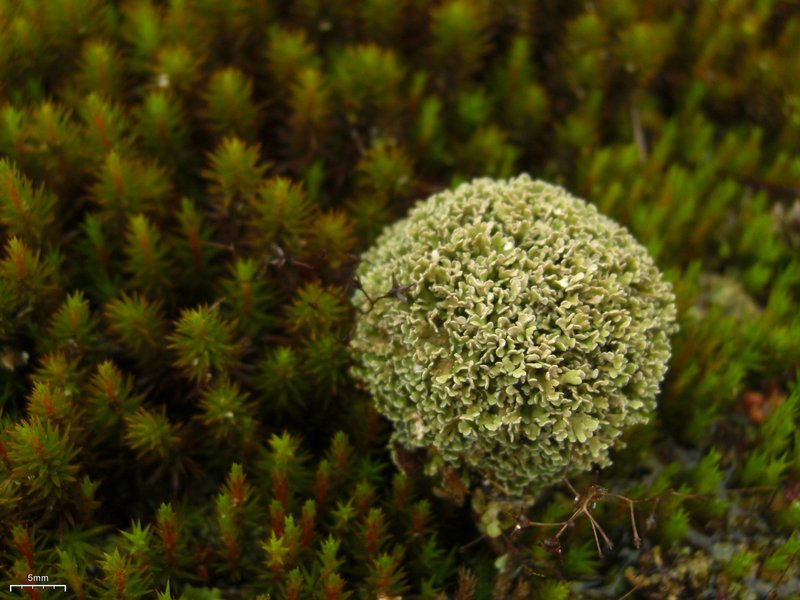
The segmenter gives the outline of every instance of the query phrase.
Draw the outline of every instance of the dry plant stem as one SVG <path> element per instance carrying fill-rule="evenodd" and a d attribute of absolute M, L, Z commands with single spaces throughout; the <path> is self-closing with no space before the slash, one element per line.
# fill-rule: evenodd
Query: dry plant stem
<path fill-rule="evenodd" d="M 642 587 L 642 584 L 636 584 L 633 588 L 620 597 L 618 600 L 625 600 L 628 598 Z"/>
<path fill-rule="evenodd" d="M 638 533 L 636 524 L 634 507 L 635 501 L 621 495 L 612 493 L 608 493 L 606 496 L 617 499 L 628 504 L 632 530 L 633 534 L 633 543 L 635 548 L 639 548 L 642 540 Z"/>
<path fill-rule="evenodd" d="M 459 552 L 463 552 L 467 550 L 475 545 L 479 543 L 487 537 L 484 535 L 482 535 L 467 543 L 459 548 Z"/>
<path fill-rule="evenodd" d="M 345 255 L 348 261 L 346 271 L 347 275 L 345 278 L 345 285 L 342 292 L 342 298 L 346 300 L 349 298 L 349 294 L 352 289 L 360 289 L 360 282 L 355 274 L 360 264 L 360 257 L 351 253 Z"/>
<path fill-rule="evenodd" d="M 630 112 L 635 141 L 641 162 L 646 163 L 648 156 L 648 152 L 647 143 L 642 126 L 638 108 L 632 103 L 630 107 Z"/>
<path fill-rule="evenodd" d="M 394 274 L 392 276 L 392 286 L 389 291 L 373 299 L 368 294 L 361 284 L 360 280 L 354 278 L 352 286 L 362 292 L 369 303 L 369 307 L 363 314 L 369 313 L 380 300 L 392 298 L 400 300 L 401 302 L 408 303 L 408 297 L 405 295 L 415 284 L 399 284 Z"/>
<path fill-rule="evenodd" d="M 790 559 L 787 564 L 785 568 L 782 572 L 780 576 L 775 582 L 768 593 L 766 597 L 767 599 L 776 598 L 777 596 L 778 588 L 796 559 L 798 552 L 795 552 Z"/>
<path fill-rule="evenodd" d="M 366 291 L 362 285 L 360 280 L 357 276 L 353 275 L 348 282 L 343 294 L 346 298 L 348 292 L 350 288 L 360 291 L 365 297 L 369 304 L 368 308 L 361 314 L 367 314 L 372 311 L 377 302 L 384 299 L 394 298 L 400 300 L 401 302 L 408 303 L 408 299 L 405 294 L 415 285 L 413 283 L 401 285 L 397 282 L 395 274 L 392 274 L 392 287 L 385 293 L 373 299 Z M 356 327 L 356 322 L 354 321 L 342 342 L 346 343 L 351 339 Z M 356 262 L 356 269 L 358 265 Z"/>
<path fill-rule="evenodd" d="M 600 486 L 594 485 L 584 494 L 579 493 L 565 476 L 562 480 L 564 484 L 573 494 L 577 507 L 573 513 L 566 521 L 553 523 L 536 522 L 528 520 L 524 515 L 518 518 L 514 530 L 514 534 L 530 526 L 543 527 L 549 527 L 560 526 L 560 528 L 550 541 L 550 543 L 556 552 L 560 554 L 560 538 L 569 527 L 573 525 L 579 517 L 584 516 L 588 519 L 594 536 L 598 555 L 600 559 L 604 557 L 602 546 L 604 545 L 609 551 L 615 546 L 592 514 L 591 510 L 596 502 L 609 498 L 621 501 L 628 505 L 632 531 L 632 539 L 634 547 L 639 548 L 642 540 L 638 533 L 635 516 L 635 505 L 650 502 L 658 503 L 663 497 L 669 495 L 697 499 L 702 499 L 702 496 L 680 493 L 670 489 L 656 496 L 638 500 L 634 500 L 618 494 L 610 492 Z M 652 513 L 648 520 L 652 518 Z"/>
<path fill-rule="evenodd" d="M 232 255 L 236 255 L 236 251 L 235 247 L 233 243 L 225 244 L 220 243 L 208 240 L 202 240 L 200 243 L 205 246 L 210 247 L 217 248 L 223 250 L 232 254 Z"/>
<path fill-rule="evenodd" d="M 355 127 L 351 127 L 349 131 L 351 138 L 356 146 L 359 156 L 364 156 L 366 153 L 366 149 L 361 137 Z"/>
<path fill-rule="evenodd" d="M 287 254 L 285 250 L 276 244 L 272 244 L 272 248 L 276 257 L 270 260 L 269 264 L 278 268 L 282 268 L 287 265 L 294 266 L 298 266 L 312 271 L 316 271 L 313 265 L 297 260 Z"/>

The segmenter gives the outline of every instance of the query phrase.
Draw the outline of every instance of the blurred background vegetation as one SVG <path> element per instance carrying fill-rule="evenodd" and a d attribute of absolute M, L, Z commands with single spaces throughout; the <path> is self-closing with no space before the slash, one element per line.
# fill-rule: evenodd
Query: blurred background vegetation
<path fill-rule="evenodd" d="M 597 0 L 591 2 L 548 0 L 297 0 L 0 0 L 0 570 L 3 586 L 44 575 L 76 598 L 570 598 L 780 598 L 800 595 L 800 388 L 796 379 L 800 354 L 800 4 L 795 0 Z M 417 199 L 477 176 L 507 177 L 520 172 L 561 184 L 629 228 L 648 249 L 677 289 L 680 326 L 656 421 L 633 432 L 612 468 L 572 482 L 599 523 L 615 546 L 596 544 L 591 520 L 580 517 L 555 541 L 557 528 L 528 526 L 530 521 L 560 524 L 579 507 L 567 485 L 546 491 L 528 515 L 505 515 L 506 532 L 491 542 L 480 538 L 457 481 L 440 490 L 414 472 L 397 472 L 385 448 L 389 430 L 348 375 L 347 339 L 353 316 L 349 301 L 358 253 Z M 629 506 L 633 505 L 642 547 L 633 546 Z M 631 505 L 590 486 L 596 485 L 641 502 Z"/>

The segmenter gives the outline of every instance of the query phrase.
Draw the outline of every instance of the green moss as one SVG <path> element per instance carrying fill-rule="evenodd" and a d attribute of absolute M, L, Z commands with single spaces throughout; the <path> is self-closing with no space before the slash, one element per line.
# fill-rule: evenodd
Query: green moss
<path fill-rule="evenodd" d="M 269 0 L 0 0 L 0 522 L 0 570 L 10 585 L 42 573 L 77 597 L 258 598 L 536 598 L 664 597 L 798 595 L 798 373 L 800 346 L 798 211 L 800 93 L 794 57 L 800 54 L 800 14 L 783 0 L 690 3 L 601 0 L 591 3 L 466 0 L 304 0 L 288 4 Z M 659 266 L 674 292 L 679 329 L 655 411 L 652 404 L 662 365 L 625 359 L 615 377 L 586 368 L 592 352 L 555 348 L 562 363 L 529 375 L 516 352 L 473 356 L 478 337 L 445 335 L 436 318 L 423 327 L 382 328 L 395 316 L 448 302 L 442 316 L 468 319 L 454 303 L 474 293 L 465 282 L 448 301 L 418 272 L 382 268 L 368 249 L 386 227 L 398 229 L 415 202 L 479 177 L 511 178 L 522 172 L 564 187 L 628 230 Z M 349 373 L 365 342 L 387 355 L 361 374 L 400 406 L 417 402 L 427 418 L 384 419 L 372 408 L 373 394 Z M 530 507 L 497 496 L 498 463 L 519 462 L 501 476 L 521 489 L 543 462 L 551 467 Z M 629 451 L 617 453 L 623 423 L 609 428 L 601 381 L 606 383 L 647 427 L 625 430 Z M 527 298 L 562 268 L 589 270 L 541 250 L 520 271 L 541 273 L 516 291 Z M 534 441 L 518 428 L 546 417 L 533 411 L 544 395 L 569 404 L 575 423 L 545 424 Z M 600 498 L 589 512 L 616 547 L 594 566 L 595 532 L 582 512 L 553 544 L 553 537 L 581 506 L 573 496 Z M 564 293 L 555 312 L 531 300 L 549 331 L 574 323 L 588 303 Z M 403 360 L 396 347 L 417 353 L 431 389 L 399 386 L 389 366 Z M 471 253 L 497 260 L 487 280 L 510 292 L 504 258 L 516 256 L 479 235 Z M 363 290 L 374 300 L 375 336 L 354 327 L 353 296 L 364 307 Z M 627 308 L 653 290 L 616 288 L 605 278 L 601 296 Z M 478 298 L 469 327 L 495 327 L 491 311 L 518 305 Z M 603 305 L 580 342 L 616 332 L 611 306 Z M 473 402 L 459 424 L 435 406 L 458 407 L 484 393 L 489 412 Z M 636 364 L 652 389 L 622 389 L 626 366 Z M 599 473 L 579 474 L 595 457 L 581 451 L 604 435 L 597 462 L 614 463 Z M 630 245 L 607 273 L 624 273 L 643 250 Z M 425 243 L 453 245 L 448 219 L 431 218 L 440 232 Z M 420 431 L 431 438 L 409 450 L 388 442 Z M 665 349 L 642 336 L 628 358 Z M 493 373 L 466 377 L 465 358 Z M 434 445 L 457 440 L 462 448 L 434 453 Z M 571 444 L 577 448 L 575 463 L 558 462 Z M 561 239 L 566 247 L 581 236 L 563 229 Z M 633 522 L 643 543 L 631 550 Z"/>

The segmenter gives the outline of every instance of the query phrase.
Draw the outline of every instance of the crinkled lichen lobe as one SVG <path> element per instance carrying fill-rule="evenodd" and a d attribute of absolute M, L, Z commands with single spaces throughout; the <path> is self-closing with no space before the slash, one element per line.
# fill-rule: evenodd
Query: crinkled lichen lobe
<path fill-rule="evenodd" d="M 669 337 L 675 322 L 673 295 L 644 248 L 623 228 L 561 188 L 523 176 L 504 182 L 481 179 L 435 196 L 413 208 L 408 217 L 387 229 L 363 259 L 359 274 L 365 289 L 376 294 L 391 288 L 393 274 L 400 284 L 413 283 L 408 303 L 385 299 L 359 318 L 352 345 L 359 362 L 353 371 L 372 391 L 379 410 L 395 423 L 395 441 L 407 447 L 433 447 L 448 464 L 469 465 L 512 494 L 559 479 L 568 463 L 576 471 L 608 463 L 608 452 L 624 428 L 647 420 L 655 406 L 655 397 L 669 357 Z M 353 300 L 366 311 L 364 297 Z"/>

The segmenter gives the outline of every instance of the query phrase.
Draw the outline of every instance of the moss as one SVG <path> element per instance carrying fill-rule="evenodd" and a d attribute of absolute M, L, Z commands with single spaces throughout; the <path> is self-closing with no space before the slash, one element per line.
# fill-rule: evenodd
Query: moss
<path fill-rule="evenodd" d="M 800 97 L 794 57 L 800 55 L 800 13 L 786 0 L 686 3 L 615 0 L 575 3 L 528 0 L 302 0 L 291 4 L 267 0 L 0 0 L 0 522 L 0 570 L 10 585 L 42 573 L 77 597 L 247 598 L 557 598 L 723 594 L 796 597 L 800 451 L 797 372 L 800 353 L 800 259 L 797 240 Z M 657 406 L 651 401 L 664 364 L 641 358 L 667 351 L 644 336 L 617 368 L 653 366 L 619 401 L 643 426 L 612 431 L 589 363 L 597 357 L 582 347 L 554 350 L 555 366 L 519 376 L 520 354 L 474 356 L 454 304 L 440 307 L 454 335 L 439 322 L 362 337 L 368 319 L 414 316 L 426 304 L 457 303 L 468 287 L 449 300 L 420 285 L 443 265 L 406 274 L 372 265 L 370 248 L 385 227 L 398 232 L 413 204 L 428 197 L 460 197 L 459 184 L 483 176 L 506 179 L 524 171 L 586 200 L 585 204 L 553 190 L 551 201 L 627 230 L 636 241 L 607 273 L 627 273 L 629 259 L 651 257 L 674 292 L 678 326 Z M 421 367 L 439 394 L 408 391 L 420 404 L 456 407 L 490 388 L 470 388 L 464 358 L 489 368 L 495 413 L 464 413 L 462 430 L 430 417 L 386 420 L 372 406 L 407 402 L 388 376 L 385 395 L 373 393 L 349 371 L 364 344 L 381 352 L 410 345 L 405 336 L 418 336 Z M 507 399 L 542 400 L 542 394 L 569 404 L 580 434 L 562 420 L 559 436 L 541 455 L 547 423 L 532 441 L 519 427 L 543 414 L 515 414 Z M 541 265 L 513 264 L 528 280 L 514 293 L 559 301 L 563 316 L 542 309 L 534 316 L 552 330 L 574 324 L 590 303 L 531 277 Z M 503 251 L 480 235 L 460 239 L 479 265 L 496 260 L 489 280 L 505 292 Z M 571 434 L 582 451 L 598 437 L 600 472 L 580 474 L 596 458 L 585 451 L 563 483 L 556 473 Z M 476 298 L 470 327 L 488 329 L 495 308 L 527 312 L 512 302 Z M 650 293 L 619 281 L 597 294 L 627 307 Z M 443 443 L 473 434 L 486 442 L 483 458 Z M 533 259 L 589 278 L 588 264 L 557 263 L 544 247 Z M 608 309 L 584 333 L 599 337 L 618 330 Z M 377 304 L 365 321 L 353 308 L 365 291 Z M 427 439 L 415 449 L 389 443 L 420 431 Z M 535 497 L 498 496 L 500 480 Z M 515 473 L 498 468 L 515 457 L 522 465 Z M 432 219 L 445 237 L 452 219 Z M 375 359 L 374 378 L 388 366 Z"/>

